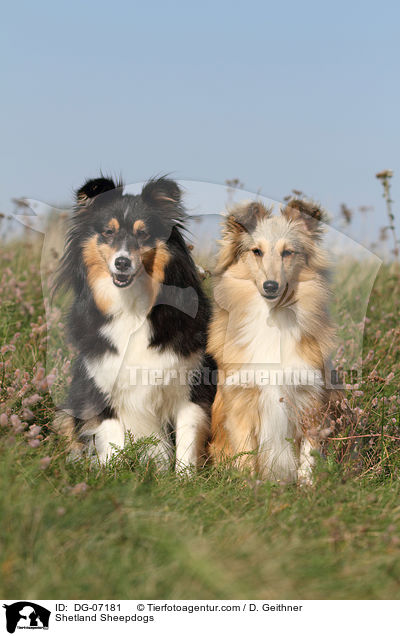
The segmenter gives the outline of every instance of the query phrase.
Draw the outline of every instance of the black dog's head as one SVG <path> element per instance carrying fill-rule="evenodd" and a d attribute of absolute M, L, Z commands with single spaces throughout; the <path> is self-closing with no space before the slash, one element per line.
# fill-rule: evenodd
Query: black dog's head
<path fill-rule="evenodd" d="M 151 275 L 162 281 L 164 268 L 168 260 L 167 242 L 175 228 L 183 226 L 184 214 L 181 204 L 181 191 L 175 182 L 165 178 L 150 181 L 144 186 L 140 195 L 123 195 L 123 188 L 115 185 L 111 180 L 102 178 L 86 182 L 77 192 L 77 211 L 75 218 L 80 234 L 80 246 L 85 264 L 90 278 L 109 275 L 115 286 L 121 288 L 128 287 L 142 267 Z"/>
<path fill-rule="evenodd" d="M 114 287 L 121 289 L 130 287 L 139 273 L 145 271 L 154 281 L 163 282 L 165 269 L 170 260 L 171 243 L 178 242 L 182 247 L 184 243 L 180 231 L 183 227 L 186 215 L 181 204 L 181 190 L 175 182 L 165 177 L 148 181 L 138 195 L 124 194 L 123 186 L 107 178 L 101 177 L 86 182 L 76 193 L 76 207 L 67 238 L 66 249 L 61 265 L 56 287 L 73 285 L 77 290 L 85 279 L 92 289 L 100 284 L 107 286 L 110 281 Z"/>

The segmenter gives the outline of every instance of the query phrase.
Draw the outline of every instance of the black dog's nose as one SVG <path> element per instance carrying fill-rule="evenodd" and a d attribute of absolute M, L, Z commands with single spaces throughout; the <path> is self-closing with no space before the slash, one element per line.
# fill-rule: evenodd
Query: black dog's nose
<path fill-rule="evenodd" d="M 263 283 L 263 288 L 265 292 L 267 295 L 271 295 L 275 294 L 278 290 L 279 285 L 278 282 L 272 280 L 268 280 Z"/>
<path fill-rule="evenodd" d="M 130 268 L 131 266 L 131 262 L 129 258 L 120 256 L 122 257 L 118 257 L 115 261 L 115 268 L 121 272 L 124 272 Z"/>

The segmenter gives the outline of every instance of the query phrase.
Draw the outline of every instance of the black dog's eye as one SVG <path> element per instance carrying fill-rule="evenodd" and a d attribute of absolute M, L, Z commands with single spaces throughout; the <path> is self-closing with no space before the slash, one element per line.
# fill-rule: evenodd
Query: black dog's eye
<path fill-rule="evenodd" d="M 103 230 L 102 234 L 105 238 L 109 238 L 114 235 L 115 231 L 115 230 L 111 228 L 107 228 Z"/>
<path fill-rule="evenodd" d="M 253 248 L 255 249 L 252 249 L 253 254 L 257 255 L 255 256 L 261 256 L 259 257 L 263 256 L 263 252 L 258 248 Z"/>
<path fill-rule="evenodd" d="M 135 232 L 135 235 L 138 240 L 144 241 L 149 236 L 147 232 L 144 230 L 140 229 Z"/>
<path fill-rule="evenodd" d="M 282 251 L 282 257 L 284 257 L 292 255 L 294 252 L 291 250 L 287 250 L 289 249 Z"/>

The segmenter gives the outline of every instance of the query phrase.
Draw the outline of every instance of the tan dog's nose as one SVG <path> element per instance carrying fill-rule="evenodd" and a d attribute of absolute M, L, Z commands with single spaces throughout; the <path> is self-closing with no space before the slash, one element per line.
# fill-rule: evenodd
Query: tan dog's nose
<path fill-rule="evenodd" d="M 278 282 L 277 282 L 273 280 L 268 280 L 263 283 L 263 288 L 267 296 L 271 296 L 275 295 L 278 290 L 279 286 Z"/>

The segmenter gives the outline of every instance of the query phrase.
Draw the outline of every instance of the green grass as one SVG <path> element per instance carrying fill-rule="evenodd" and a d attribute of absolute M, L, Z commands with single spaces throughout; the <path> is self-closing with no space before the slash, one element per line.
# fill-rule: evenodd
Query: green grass
<path fill-rule="evenodd" d="M 81 465 L 67 465 L 62 456 L 45 471 L 40 469 L 38 457 L 24 445 L 2 448 L 0 460 L 2 528 L 0 541 L 1 561 L 0 596 L 4 598 L 166 598 L 258 598 L 281 599 L 336 598 L 400 598 L 400 482 L 345 480 L 339 466 L 327 461 L 320 469 L 314 489 L 302 489 L 261 484 L 238 474 L 232 468 L 208 469 L 190 479 L 178 479 L 172 473 L 158 474 L 136 462 L 137 448 L 129 448 L 118 465 L 98 471 Z"/>
<path fill-rule="evenodd" d="M 4 252 L 0 266 L 0 292 L 2 296 L 0 335 L 3 344 L 13 343 L 14 349 L 4 350 L 0 357 L 0 413 L 7 416 L 0 429 L 0 596 L 4 598 L 104 598 L 115 599 L 144 598 L 267 598 L 272 599 L 345 598 L 400 598 L 400 432 L 399 421 L 400 333 L 398 325 L 400 272 L 395 266 L 383 266 L 372 291 L 364 337 L 362 395 L 348 394 L 351 409 L 359 416 L 355 423 L 345 422 L 336 438 L 328 444 L 328 459 L 319 463 L 314 488 L 281 487 L 259 482 L 235 471 L 232 467 L 206 468 L 190 478 L 178 478 L 172 473 L 157 473 L 152 466 L 140 461 L 143 444 L 130 446 L 106 469 L 91 468 L 86 462 L 68 463 L 63 442 L 50 431 L 55 406 L 41 379 L 40 368 L 45 366 L 47 345 L 37 256 L 27 263 L 25 246 L 19 244 Z M 67 377 L 60 325 L 60 345 L 46 367 L 60 369 L 55 385 L 58 392 Z M 39 394 L 39 400 L 29 407 L 32 412 L 27 422 L 23 400 Z M 31 425 L 40 425 L 37 448 L 32 448 Z M 12 413 L 20 418 L 23 426 L 9 424 Z"/>

